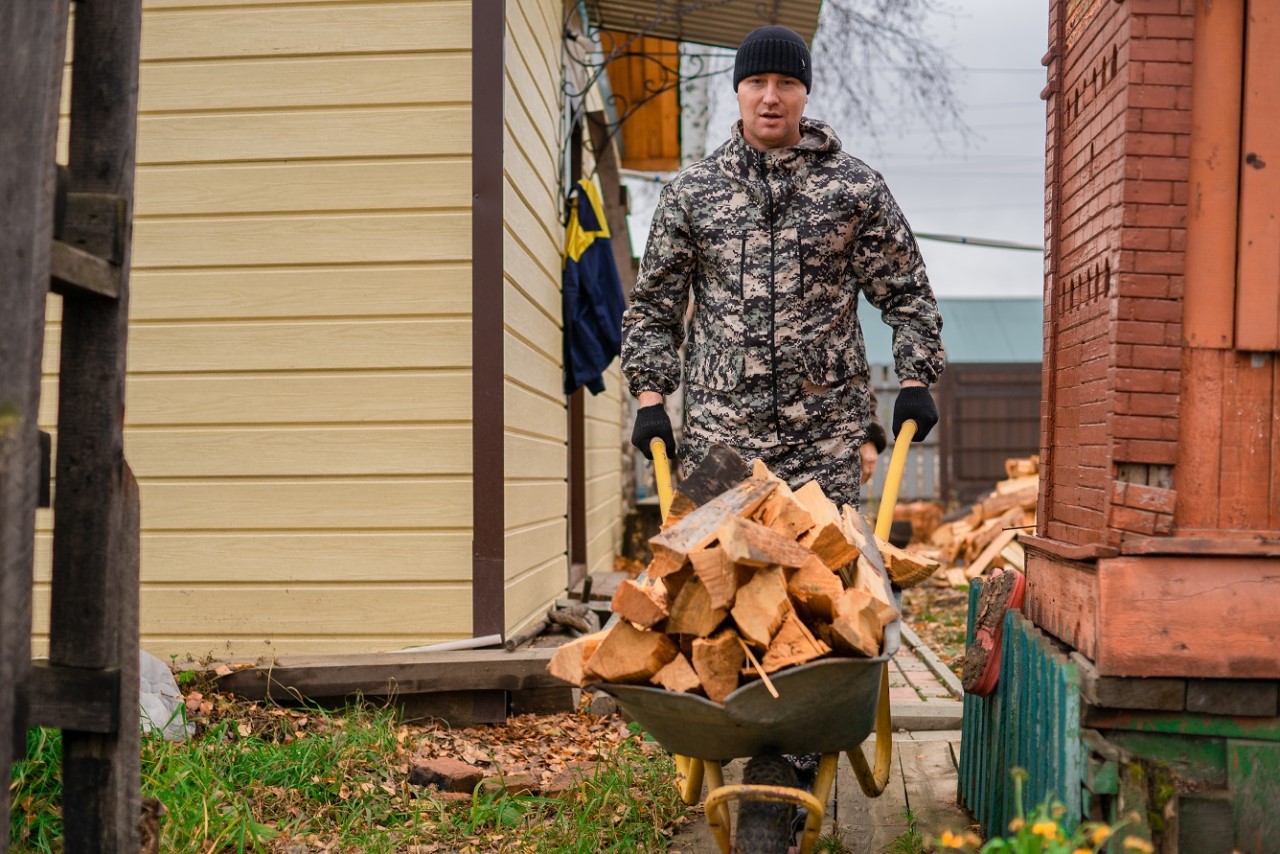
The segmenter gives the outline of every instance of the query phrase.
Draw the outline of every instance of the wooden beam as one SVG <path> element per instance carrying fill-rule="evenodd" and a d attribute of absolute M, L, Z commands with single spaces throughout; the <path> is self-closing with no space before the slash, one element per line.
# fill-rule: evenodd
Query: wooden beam
<path fill-rule="evenodd" d="M 341 697 L 356 694 L 379 697 L 452 691 L 499 690 L 511 691 L 554 686 L 562 684 L 546 671 L 555 651 L 549 647 L 508 652 L 504 650 L 483 650 L 425 653 L 399 653 L 281 658 L 272 663 L 239 670 L 217 678 L 218 689 L 250 699 L 290 700 L 300 695 L 311 698 Z"/>
<path fill-rule="evenodd" d="M 31 725 L 90 733 L 109 734 L 117 731 L 119 724 L 120 686 L 120 672 L 116 669 L 92 670 L 51 666 L 48 662 L 36 662 L 32 668 L 27 688 Z"/>
<path fill-rule="evenodd" d="M 62 296 L 82 296 L 93 295 L 118 300 L 120 290 L 121 268 L 102 258 L 60 241 L 55 241 L 52 248 L 50 268 L 50 290 Z"/>

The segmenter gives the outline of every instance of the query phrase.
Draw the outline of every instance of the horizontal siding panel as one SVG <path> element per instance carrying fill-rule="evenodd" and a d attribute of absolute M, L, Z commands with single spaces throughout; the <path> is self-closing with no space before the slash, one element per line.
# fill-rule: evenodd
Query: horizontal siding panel
<path fill-rule="evenodd" d="M 305 531 L 464 528 L 471 526 L 470 479 L 393 479 L 191 482 L 140 482 L 141 524 L 143 531 Z M 37 530 L 51 530 L 51 514 L 38 514 Z"/>
<path fill-rule="evenodd" d="M 507 482 L 504 492 L 504 521 L 508 530 L 527 527 L 539 523 L 566 518 L 568 497 L 566 480 L 556 480 L 543 482 Z"/>
<path fill-rule="evenodd" d="M 469 103 L 471 99 L 470 52 L 378 56 L 329 56 L 234 61 L 168 62 L 140 66 L 139 112 L 234 110 L 334 106 L 369 106 L 420 103 Z M 68 86 L 64 83 L 64 111 L 69 103 Z M 301 10 L 293 14 L 311 16 L 315 10 Z"/>
<path fill-rule="evenodd" d="M 374 585 L 354 583 L 335 585 L 298 585 L 286 589 L 261 584 L 250 589 L 232 586 L 158 587 L 143 585 L 141 592 L 141 630 L 145 649 L 147 634 L 179 635 L 195 620 L 199 633 L 242 637 L 256 629 L 259 638 L 274 640 L 292 635 L 313 636 L 321 629 L 331 636 L 350 637 L 400 635 L 413 639 L 423 637 L 425 626 L 438 633 L 469 633 L 470 627 L 471 586 L 454 584 L 421 585 Z M 36 587 L 34 631 L 44 634 L 48 631 L 48 589 Z"/>
<path fill-rule="evenodd" d="M 268 637 L 271 633 L 265 632 L 248 635 L 211 636 L 203 633 L 187 635 L 149 633 L 141 636 L 141 647 L 164 661 L 173 655 L 179 663 L 210 660 L 238 662 L 265 662 L 285 656 L 334 655 L 386 652 L 451 640 L 471 638 L 471 629 L 453 634 L 438 634 L 424 623 L 416 634 L 395 636 L 374 634 L 362 635 L 357 638 L 325 634 L 323 625 L 316 628 L 316 634 Z M 33 657 L 48 657 L 47 638 L 33 638 Z"/>
<path fill-rule="evenodd" d="M 160 373 L 295 370 L 364 369 L 387 368 L 409 369 L 466 367 L 470 360 L 470 322 L 461 320 L 402 320 L 394 321 L 341 321 L 139 325 L 129 331 L 128 366 L 134 373 Z M 61 330 L 51 328 L 46 335 L 45 372 L 55 373 Z"/>
<path fill-rule="evenodd" d="M 231 114 L 143 115 L 138 120 L 138 166 L 179 163 L 347 158 L 471 155 L 471 109 L 464 106 L 304 110 Z"/>
<path fill-rule="evenodd" d="M 451 213 L 321 214 L 262 217 L 147 219 L 136 222 L 134 232 L 134 263 L 138 268 L 155 267 L 173 268 L 186 267 L 253 265 L 265 263 L 296 264 L 357 263 L 470 260 L 471 217 L 469 212 Z"/>
<path fill-rule="evenodd" d="M 504 424 L 509 427 L 527 433 L 553 438 L 565 435 L 567 414 L 564 402 L 552 400 L 507 381 L 505 385 L 504 400 Z"/>
<path fill-rule="evenodd" d="M 450 208 L 466 208 L 471 204 L 470 158 L 327 163 L 319 162 L 148 167 L 137 172 L 137 213 L 139 217 L 198 212 L 204 216 L 253 213 Z"/>
<path fill-rule="evenodd" d="M 269 6 L 234 6 L 227 8 L 177 9 L 146 15 L 143 28 L 142 61 L 206 58 L 211 57 L 279 56 L 321 54 L 469 50 L 471 46 L 471 3 L 359 3 L 315 5 L 303 9 Z"/>
<path fill-rule="evenodd" d="M 508 332 L 503 336 L 505 375 L 510 379 L 532 388 L 545 389 L 562 389 L 563 381 L 563 371 L 558 359 L 554 360 Z"/>
<path fill-rule="evenodd" d="M 525 340 L 532 344 L 559 368 L 563 346 L 562 332 L 560 326 L 532 303 L 507 280 L 504 284 L 504 320 L 507 327 Z"/>
<path fill-rule="evenodd" d="M 532 479 L 536 480 L 565 479 L 567 470 L 567 460 L 566 439 L 561 438 L 557 441 L 538 439 L 513 434 L 508 431 L 504 441 L 507 479 Z"/>
<path fill-rule="evenodd" d="M 260 429 L 240 427 L 212 429 L 193 428 L 132 430 L 127 437 L 128 460 L 139 478 L 181 477 L 185 478 L 412 475 L 470 475 L 471 466 L 471 429 L 465 426 L 304 427 Z"/>
<path fill-rule="evenodd" d="M 619 421 L 604 422 L 588 418 L 585 422 L 585 437 L 586 447 L 593 449 L 615 449 L 621 446 L 623 437 L 622 428 Z"/>
<path fill-rule="evenodd" d="M 594 508 L 607 501 L 620 501 L 621 489 L 621 474 L 620 465 L 606 471 L 595 473 L 590 473 L 585 484 L 585 499 L 587 508 Z"/>
<path fill-rule="evenodd" d="M 528 267 L 529 276 L 522 275 L 519 268 L 505 270 L 520 283 L 522 289 L 537 299 L 538 303 L 549 316 L 559 319 L 561 312 L 560 288 L 563 266 L 563 235 L 558 231 L 548 230 L 548 223 L 554 224 L 558 215 L 551 205 L 536 211 L 529 208 L 529 203 L 536 203 L 536 198 L 527 202 L 518 195 L 515 186 L 507 180 L 504 184 L 504 223 L 509 231 L 504 243 L 504 260 L 509 260 L 511 251 L 518 247 L 528 254 L 533 266 Z"/>
<path fill-rule="evenodd" d="M 469 532 L 415 533 L 382 532 L 314 533 L 259 533 L 248 536 L 236 533 L 178 534 L 145 534 L 141 540 L 141 565 L 144 583 L 188 583 L 195 579 L 220 582 L 278 583 L 293 582 L 345 583 L 358 579 L 375 579 L 385 582 L 469 582 L 471 574 L 471 536 Z M 35 537 L 35 560 L 38 582 L 48 582 L 51 562 L 51 535 L 47 533 Z"/>
<path fill-rule="evenodd" d="M 126 426 L 252 424 L 462 421 L 471 417 L 471 378 L 468 372 L 442 373 L 405 373 L 317 375 L 167 376 L 149 375 L 130 377 L 126 386 Z M 41 401 L 41 425 L 53 425 L 56 419 L 57 397 L 56 378 L 45 378 Z"/>
<path fill-rule="evenodd" d="M 507 531 L 505 535 L 505 547 L 506 557 L 505 566 L 506 578 L 511 579 L 518 575 L 528 567 L 541 565 L 567 552 L 567 522 L 562 518 L 520 529 Z"/>
<path fill-rule="evenodd" d="M 532 32 L 521 10 L 511 8 L 507 16 L 506 51 L 505 70 L 517 92 L 522 94 L 521 102 L 539 127 L 553 127 L 558 110 L 555 104 L 556 88 L 539 84 L 535 82 L 558 78 L 560 72 L 559 63 L 553 65 L 543 50 L 544 45 L 555 45 L 558 40 L 553 32 Z"/>
<path fill-rule="evenodd" d="M 166 271 L 134 270 L 131 275 L 130 320 L 134 323 L 148 320 L 223 319 L 429 315 L 470 315 L 471 305 L 471 270 L 469 262 L 410 266 L 240 269 Z"/>
<path fill-rule="evenodd" d="M 505 588 L 505 604 L 506 624 L 509 629 L 527 622 L 532 617 L 544 615 L 557 599 L 563 595 L 567 587 L 568 569 L 567 556 L 560 556 L 509 581 Z M 511 566 L 511 556 L 506 562 Z"/>

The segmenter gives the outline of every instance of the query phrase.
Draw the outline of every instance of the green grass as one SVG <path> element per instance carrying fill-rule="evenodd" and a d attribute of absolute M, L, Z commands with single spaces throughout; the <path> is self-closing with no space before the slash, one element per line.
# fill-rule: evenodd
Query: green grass
<path fill-rule="evenodd" d="M 309 708 L 303 713 L 257 707 L 247 717 L 231 711 L 189 742 L 179 744 L 142 736 L 142 793 L 164 802 L 162 850 L 189 852 L 278 852 L 303 843 L 313 850 L 391 854 L 438 842 L 445 850 L 546 852 L 661 851 L 687 811 L 675 793 L 671 757 L 642 749 L 639 737 L 623 739 L 590 778 L 560 798 L 479 794 L 468 804 L 438 802 L 407 782 L 407 764 L 414 745 L 390 710 L 362 706 L 331 713 Z M 56 731 L 30 730 L 28 757 L 14 767 L 9 845 L 14 854 L 61 852 L 60 779 L 61 737 Z"/>
<path fill-rule="evenodd" d="M 925 848 L 926 841 L 923 835 L 919 832 L 917 815 L 909 808 L 904 808 L 903 813 L 908 829 L 892 840 L 880 850 L 885 854 L 923 854 L 930 849 Z"/>

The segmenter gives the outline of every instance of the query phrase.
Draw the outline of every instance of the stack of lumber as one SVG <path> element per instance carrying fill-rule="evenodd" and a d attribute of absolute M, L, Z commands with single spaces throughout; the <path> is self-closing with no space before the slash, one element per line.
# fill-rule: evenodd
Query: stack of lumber
<path fill-rule="evenodd" d="M 1021 535 L 1034 533 L 1036 521 L 1036 504 L 1039 492 L 1039 456 L 1023 459 L 1008 459 L 1005 464 L 1007 479 L 997 483 L 994 490 L 976 502 L 966 517 L 937 526 L 924 546 L 912 549 L 918 556 L 938 561 L 944 568 L 943 575 L 953 587 L 967 586 L 970 580 L 988 573 L 997 566 L 1024 569 L 1025 557 L 1023 548 L 1018 540 Z"/>
<path fill-rule="evenodd" d="M 720 703 L 745 680 L 761 678 L 772 692 L 771 673 L 827 656 L 877 656 L 881 650 L 884 627 L 897 617 L 870 527 L 849 505 L 839 510 L 815 481 L 793 491 L 758 461 L 749 476 L 712 497 L 698 492 L 697 473 L 682 485 L 663 530 L 649 541 L 654 556 L 644 578 L 622 582 L 610 606 L 620 618 L 610 629 L 576 639 L 560 648 L 548 667 L 552 674 L 577 686 L 596 682 L 653 684 L 673 691 L 694 692 Z M 917 557 L 904 556 L 903 574 L 924 572 Z"/>

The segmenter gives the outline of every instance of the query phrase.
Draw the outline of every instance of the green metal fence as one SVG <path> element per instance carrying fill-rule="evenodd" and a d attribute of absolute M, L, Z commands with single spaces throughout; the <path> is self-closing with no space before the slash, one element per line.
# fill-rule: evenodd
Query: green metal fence
<path fill-rule="evenodd" d="M 968 695 L 964 697 L 962 746 L 959 773 L 959 798 L 989 834 L 1003 833 L 1016 814 L 1012 770 L 1019 767 L 1028 773 L 1023 788 L 1023 805 L 1028 811 L 1047 797 L 1062 802 L 1067 812 L 1058 820 L 1071 829 L 1082 820 L 1082 766 L 1085 760 L 1080 728 L 1080 678 L 1077 668 L 1055 647 L 1054 643 L 1019 612 L 1011 611 L 1006 615 L 1002 635 L 1001 675 L 996 689 L 987 699 Z M 967 643 L 973 643 L 975 615 L 982 582 L 975 580 L 970 592 Z"/>

